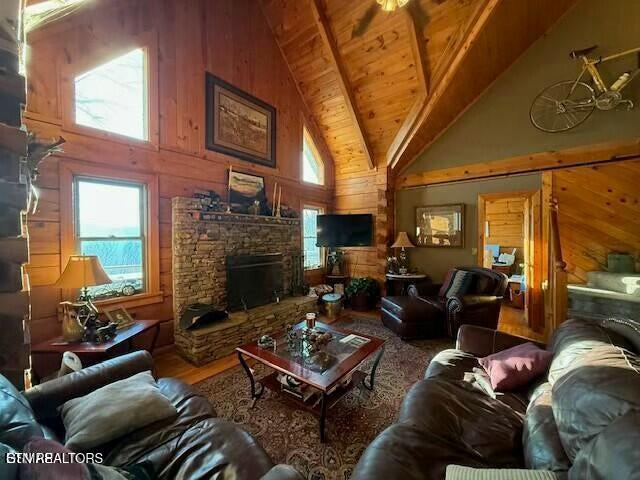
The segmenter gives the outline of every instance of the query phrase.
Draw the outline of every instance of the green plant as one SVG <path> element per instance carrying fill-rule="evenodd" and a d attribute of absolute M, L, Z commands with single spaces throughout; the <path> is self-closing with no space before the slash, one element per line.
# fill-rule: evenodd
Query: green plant
<path fill-rule="evenodd" d="M 379 285 L 377 281 L 373 279 L 368 277 L 362 278 L 356 278 L 352 279 L 346 288 L 345 291 L 347 298 L 351 298 L 356 295 L 360 293 L 365 293 L 369 299 L 377 299 L 380 293 Z"/>

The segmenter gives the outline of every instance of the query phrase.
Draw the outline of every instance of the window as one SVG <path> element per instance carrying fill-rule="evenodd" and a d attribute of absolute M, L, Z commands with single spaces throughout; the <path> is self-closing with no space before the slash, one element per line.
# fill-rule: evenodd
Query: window
<path fill-rule="evenodd" d="M 323 214 L 323 209 L 316 207 L 303 207 L 303 239 L 304 261 L 304 268 L 307 270 L 320 268 L 323 264 L 323 257 L 321 247 L 316 246 L 317 242 L 317 216 Z"/>
<path fill-rule="evenodd" d="M 76 251 L 84 255 L 97 255 L 102 265 L 113 283 L 89 288 L 91 294 L 97 298 L 104 298 L 138 294 L 147 291 L 146 269 L 145 212 L 146 196 L 145 185 L 138 183 L 130 183 L 83 177 L 74 177 L 74 199 Z"/>
<path fill-rule="evenodd" d="M 303 143 L 302 166 L 302 175 L 303 181 L 315 184 L 322 185 L 324 184 L 324 165 L 312 138 L 307 129 L 303 126 Z"/>
<path fill-rule="evenodd" d="M 83 74 L 74 78 L 75 95 L 74 99 L 75 119 L 76 124 L 145 141 L 149 140 L 146 62 L 146 53 L 144 49 L 138 48 Z"/>

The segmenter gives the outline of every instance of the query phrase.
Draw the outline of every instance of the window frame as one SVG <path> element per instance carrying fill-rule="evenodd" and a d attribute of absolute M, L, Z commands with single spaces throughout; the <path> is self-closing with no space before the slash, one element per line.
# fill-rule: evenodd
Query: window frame
<path fill-rule="evenodd" d="M 98 52 L 89 59 L 62 65 L 60 70 L 62 71 L 61 93 L 62 99 L 62 130 L 70 132 L 155 150 L 159 150 L 158 77 L 158 41 L 156 32 L 145 32 L 119 47 L 109 50 L 107 54 L 100 55 Z M 84 125 L 78 124 L 75 117 L 76 110 L 75 101 L 75 79 L 80 76 L 128 53 L 137 49 L 142 49 L 144 53 L 145 98 L 147 139 L 140 139 Z"/>
<path fill-rule="evenodd" d="M 110 183 L 135 184 L 143 186 L 144 193 L 142 218 L 145 220 L 142 230 L 144 237 L 143 259 L 145 274 L 145 291 L 131 296 L 122 296 L 96 300 L 96 305 L 103 306 L 114 304 L 124 304 L 130 307 L 135 307 L 155 303 L 163 302 L 163 294 L 160 288 L 159 239 L 159 218 L 158 179 L 157 175 L 117 170 L 71 161 L 61 161 L 59 166 L 60 184 L 60 190 L 61 266 L 66 265 L 70 256 L 78 254 L 80 238 L 77 234 L 76 215 L 77 204 L 76 197 L 76 179 L 101 180 Z M 63 290 L 63 299 L 73 300 L 76 296 L 78 291 L 70 290 Z"/>
<path fill-rule="evenodd" d="M 143 291 L 139 294 L 143 294 L 148 292 L 148 285 L 149 271 L 147 263 L 148 258 L 147 231 L 148 226 L 147 203 L 147 188 L 145 183 L 141 183 L 137 181 L 127 181 L 94 177 L 82 175 L 75 175 L 73 178 L 73 194 L 74 236 L 76 252 L 81 252 L 82 241 L 110 240 L 114 241 L 127 240 L 140 240 L 142 244 Z M 89 183 L 108 185 L 119 185 L 133 187 L 139 189 L 140 212 L 139 210 L 140 222 L 140 235 L 133 237 L 84 237 L 80 234 L 81 230 L 79 221 L 80 219 L 80 207 L 79 186 L 82 181 Z M 97 298 L 96 301 L 111 299 L 112 297 L 101 299 Z"/>
<path fill-rule="evenodd" d="M 316 142 L 310 130 L 304 122 L 302 128 L 302 138 L 300 158 L 300 175 L 301 181 L 307 185 L 311 185 L 319 187 L 326 187 L 326 164 L 317 147 Z M 304 147 L 306 141 L 309 145 L 314 158 L 320 165 L 320 183 L 315 183 L 304 179 L 304 164 L 305 160 Z"/>
<path fill-rule="evenodd" d="M 304 231 L 304 210 L 313 210 L 317 211 L 319 215 L 323 215 L 326 211 L 325 207 L 321 205 L 308 203 L 304 203 L 302 206 L 301 219 L 301 239 L 302 243 L 303 263 L 303 272 L 311 272 L 323 269 L 326 265 L 325 252 L 325 247 L 316 247 L 319 251 L 320 265 L 312 267 L 306 267 L 304 264 L 304 242 L 305 238 Z"/>

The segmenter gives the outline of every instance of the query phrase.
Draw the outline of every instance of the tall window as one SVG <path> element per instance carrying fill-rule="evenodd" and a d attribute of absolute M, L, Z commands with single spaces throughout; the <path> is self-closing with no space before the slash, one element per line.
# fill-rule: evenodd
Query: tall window
<path fill-rule="evenodd" d="M 303 144 L 302 167 L 302 175 L 303 181 L 315 184 L 324 185 L 324 165 L 313 140 L 306 127 L 303 127 Z"/>
<path fill-rule="evenodd" d="M 133 295 L 147 290 L 146 281 L 145 201 L 146 193 L 144 184 L 110 181 L 81 177 L 74 177 L 74 199 L 76 248 L 82 255 L 97 255 L 100 261 L 113 283 L 91 288 L 91 294 L 99 298 Z"/>
<path fill-rule="evenodd" d="M 75 123 L 85 126 L 141 140 L 149 140 L 147 97 L 147 87 L 145 50 L 140 48 L 131 51 L 75 78 Z"/>
<path fill-rule="evenodd" d="M 318 207 L 303 207 L 303 239 L 304 261 L 304 266 L 306 270 L 320 268 L 323 264 L 322 248 L 316 246 L 317 240 L 317 216 L 322 214 L 323 210 Z"/>

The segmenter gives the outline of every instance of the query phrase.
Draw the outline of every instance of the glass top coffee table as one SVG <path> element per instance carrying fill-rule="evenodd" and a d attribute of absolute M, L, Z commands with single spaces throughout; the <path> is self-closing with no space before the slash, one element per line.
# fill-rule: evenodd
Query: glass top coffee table
<path fill-rule="evenodd" d="M 312 342 L 304 321 L 292 327 L 293 335 L 289 335 L 284 331 L 274 335 L 274 345 L 264 348 L 254 342 L 247 344 L 236 349 L 240 362 L 249 377 L 253 404 L 262 396 L 265 387 L 282 393 L 283 398 L 319 416 L 320 440 L 325 442 L 325 425 L 327 409 L 334 405 L 356 386 L 361 383 L 369 390 L 373 390 L 376 371 L 384 350 L 384 340 L 379 338 L 324 324 L 318 321 L 312 335 L 331 334 L 331 339 L 326 343 L 316 348 L 317 342 Z M 272 369 L 272 373 L 257 381 L 246 362 L 245 356 L 253 359 Z M 365 373 L 357 368 L 376 351 L 377 353 L 370 371 Z M 290 338 L 295 336 L 299 338 L 296 342 Z"/>

